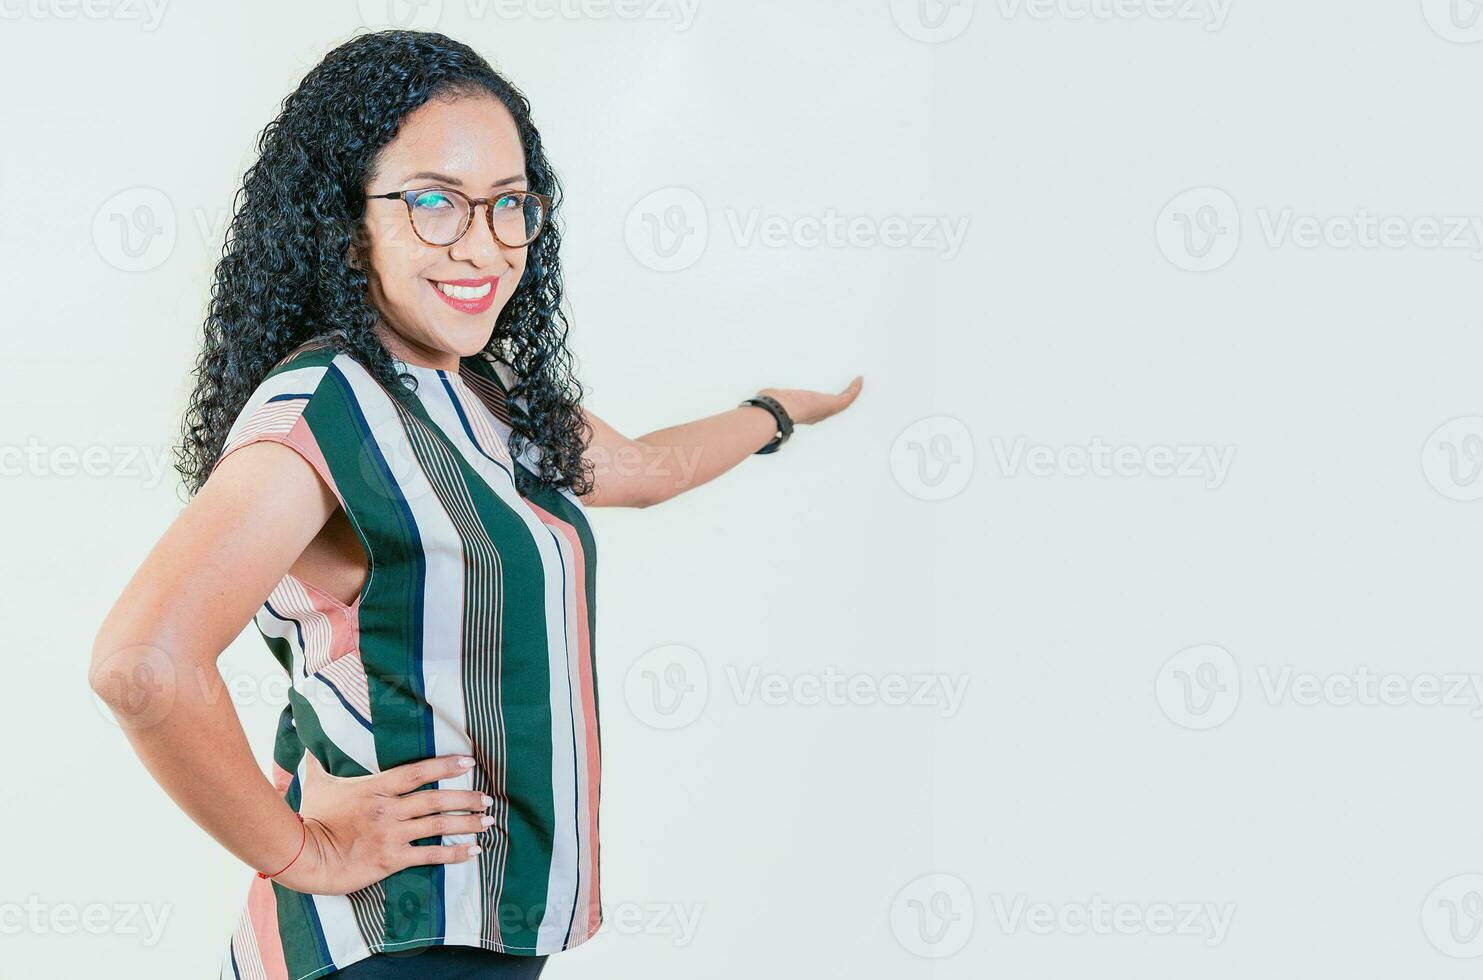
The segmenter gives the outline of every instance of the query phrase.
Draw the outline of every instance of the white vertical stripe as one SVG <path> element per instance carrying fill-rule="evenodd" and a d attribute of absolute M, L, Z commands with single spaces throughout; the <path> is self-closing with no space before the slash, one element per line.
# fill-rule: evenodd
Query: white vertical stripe
<path fill-rule="evenodd" d="M 261 957 L 261 951 L 251 918 L 248 904 L 244 903 L 239 919 L 235 945 L 237 964 L 242 980 L 266 980 L 266 973 Z M 230 959 L 225 968 L 230 970 Z"/>
<path fill-rule="evenodd" d="M 575 763 L 578 774 L 574 818 L 579 845 L 576 868 L 580 881 L 580 890 L 573 899 L 577 902 L 573 923 L 579 932 L 586 932 L 588 917 L 588 895 L 592 886 L 587 868 L 591 859 L 592 845 L 589 820 L 588 749 L 586 737 L 585 710 L 580 671 L 580 646 L 577 617 L 575 556 L 570 540 L 558 532 L 556 539 L 569 571 L 566 583 L 566 602 L 565 635 L 567 639 L 567 666 L 574 717 L 579 720 L 575 734 L 574 749 Z"/>
<path fill-rule="evenodd" d="M 552 727 L 552 777 L 554 816 L 551 867 L 548 873 L 548 894 L 537 940 L 540 949 L 561 949 L 565 943 L 575 890 L 579 848 L 576 831 L 578 820 L 576 785 L 583 777 L 574 767 L 573 714 L 566 643 L 563 559 L 551 532 L 520 496 L 508 475 L 478 451 L 467 435 L 443 379 L 449 379 L 464 412 L 481 411 L 502 438 L 508 439 L 508 430 L 457 376 L 414 367 L 419 376 L 419 394 L 427 413 L 500 499 L 524 521 L 538 550 L 543 566 L 545 617 L 547 629 Z"/>
<path fill-rule="evenodd" d="M 369 427 L 416 524 L 426 563 L 426 578 L 423 596 L 423 693 L 433 718 L 434 751 L 439 755 L 472 753 L 464 705 L 462 662 L 462 629 L 465 570 L 459 535 L 415 457 L 392 399 L 356 361 L 342 356 L 334 362 L 344 372 Z M 443 865 L 447 942 L 478 945 L 483 911 L 478 859 Z M 473 774 L 439 780 L 439 789 L 473 790 Z M 445 835 L 445 844 L 474 843 L 475 834 Z"/>

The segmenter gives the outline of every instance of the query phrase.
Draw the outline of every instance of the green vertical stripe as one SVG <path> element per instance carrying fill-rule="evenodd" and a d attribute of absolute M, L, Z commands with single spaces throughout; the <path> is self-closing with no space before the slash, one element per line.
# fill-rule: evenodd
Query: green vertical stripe
<path fill-rule="evenodd" d="M 306 411 L 315 431 L 346 433 L 347 437 L 320 440 L 320 447 L 352 514 L 372 565 L 360 611 L 361 655 L 367 678 L 377 762 L 383 770 L 435 756 L 430 713 L 425 701 L 421 664 L 425 560 L 415 524 L 347 384 L 332 369 Z M 384 878 L 386 943 L 404 944 L 441 937 L 444 930 L 440 865 L 409 867 Z M 413 843 L 438 843 L 437 837 Z"/>

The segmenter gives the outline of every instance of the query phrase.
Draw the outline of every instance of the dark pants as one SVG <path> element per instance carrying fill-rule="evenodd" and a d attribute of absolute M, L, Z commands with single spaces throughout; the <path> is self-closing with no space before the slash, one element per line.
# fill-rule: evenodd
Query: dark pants
<path fill-rule="evenodd" d="M 539 977 L 548 955 L 529 956 L 509 954 L 467 946 L 434 946 L 393 953 L 375 954 L 331 974 L 329 980 L 407 980 L 414 977 L 427 980 L 532 980 Z"/>

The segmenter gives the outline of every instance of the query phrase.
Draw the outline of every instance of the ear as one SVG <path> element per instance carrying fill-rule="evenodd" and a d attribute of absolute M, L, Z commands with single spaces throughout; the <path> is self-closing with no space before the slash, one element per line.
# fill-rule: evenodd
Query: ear
<path fill-rule="evenodd" d="M 361 271 L 368 271 L 364 258 L 368 244 L 365 237 L 366 233 L 364 225 L 357 225 L 349 237 L 345 254 L 345 260 L 348 267 Z"/>

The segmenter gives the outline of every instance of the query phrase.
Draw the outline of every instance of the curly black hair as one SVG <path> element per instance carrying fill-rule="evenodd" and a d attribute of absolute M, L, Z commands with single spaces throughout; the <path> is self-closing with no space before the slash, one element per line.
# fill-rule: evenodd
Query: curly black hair
<path fill-rule="evenodd" d="M 546 227 L 529 247 L 523 279 L 499 316 L 486 352 L 513 366 L 518 378 L 510 393 L 513 429 L 509 447 L 517 460 L 528 442 L 538 447 L 539 473 L 517 468 L 517 487 L 527 493 L 537 484 L 568 488 L 579 496 L 591 490 L 591 464 L 581 456 L 591 432 L 579 409 L 583 390 L 573 375 L 559 261 L 561 185 L 547 158 L 526 97 L 471 48 L 440 33 L 390 30 L 358 35 L 330 52 L 283 101 L 281 111 L 259 134 L 257 160 L 245 173 L 215 275 L 176 465 L 190 496 L 198 492 L 211 472 L 237 414 L 274 364 L 305 340 L 325 336 L 338 351 L 351 354 L 397 398 L 410 397 L 418 379 L 398 370 L 373 328 L 380 317 L 367 292 L 367 275 L 347 260 L 364 237 L 365 189 L 379 151 L 395 137 L 406 115 L 431 100 L 492 95 L 512 113 L 522 142 L 530 188 L 553 199 Z"/>

